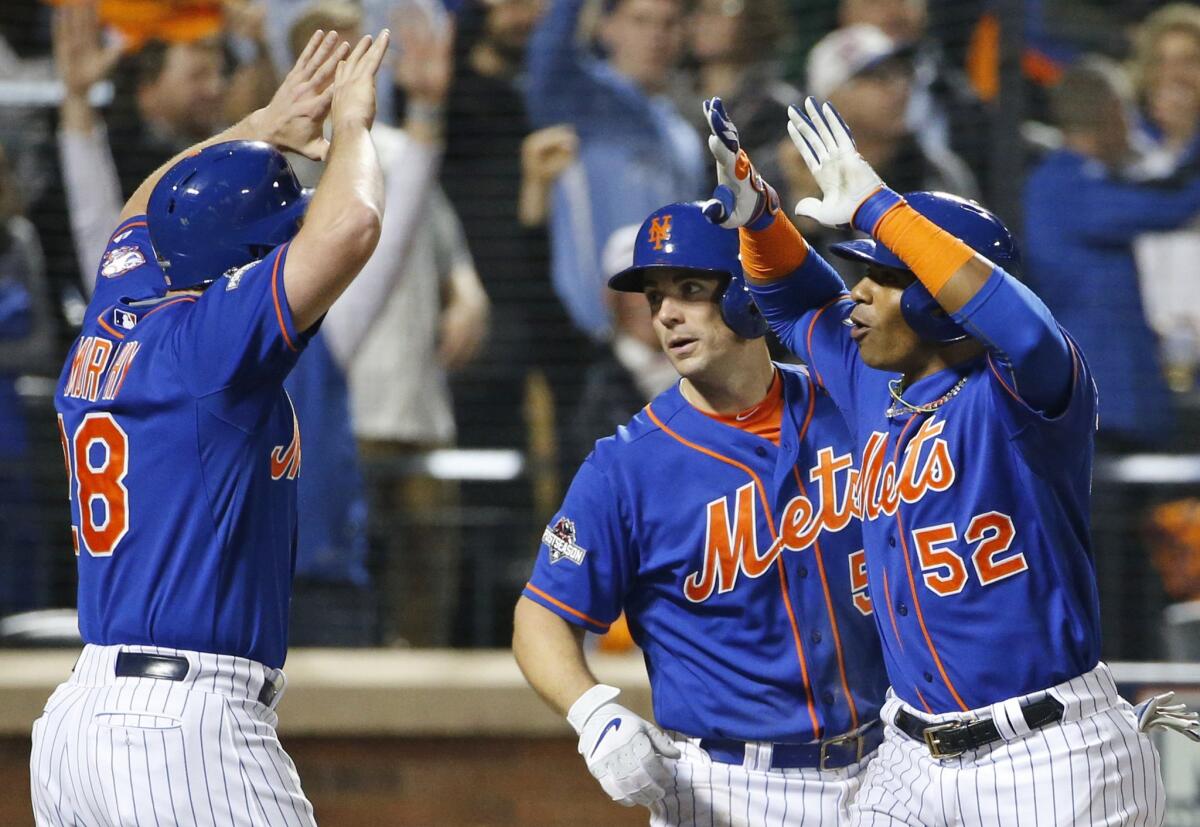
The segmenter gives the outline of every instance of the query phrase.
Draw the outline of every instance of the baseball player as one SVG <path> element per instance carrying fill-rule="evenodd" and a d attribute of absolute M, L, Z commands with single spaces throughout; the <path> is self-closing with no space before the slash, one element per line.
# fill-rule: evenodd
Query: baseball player
<path fill-rule="evenodd" d="M 679 203 L 656 210 L 641 226 L 631 266 L 608 281 L 616 290 L 645 292 L 656 336 L 682 378 L 612 436 L 601 440 L 579 470 L 560 509 L 546 528 L 533 573 L 516 608 L 513 652 L 530 683 L 579 733 L 578 750 L 605 791 L 620 804 L 648 806 L 653 825 L 782 825 L 839 823 L 880 735 L 877 715 L 885 685 L 851 492 L 853 477 L 849 440 L 832 402 L 802 369 L 771 362 L 763 337 L 767 326 L 750 299 L 739 262 L 737 233 L 707 223 L 698 203 Z M 584 631 L 603 633 L 623 610 L 648 664 L 656 725 L 620 706 L 617 688 L 597 683 L 584 661 Z"/>
<path fill-rule="evenodd" d="M 856 509 L 863 519 L 868 579 L 891 686 L 883 710 L 886 740 L 850 808 L 850 824 L 1159 824 L 1165 815 L 1158 756 L 1131 706 L 1120 697 L 1100 653 L 1097 593 L 1088 536 L 1088 505 L 1097 397 L 1085 358 L 1036 296 L 1014 278 L 1020 260 L 1014 239 L 996 217 L 974 203 L 936 192 L 899 195 L 887 188 L 858 152 L 834 108 L 810 100 L 790 113 L 789 133 L 824 195 L 799 202 L 796 211 L 829 226 L 851 225 L 872 237 L 834 245 L 837 254 L 866 264 L 866 273 L 851 292 L 775 206 L 738 143 L 737 131 L 717 99 L 706 103 L 721 184 L 706 213 L 725 226 L 741 226 L 741 252 L 756 300 L 778 336 L 806 361 L 815 381 L 833 397 L 857 442 Z"/>
<path fill-rule="evenodd" d="M 365 38 L 352 50 L 332 33 L 316 32 L 269 107 L 147 179 L 125 206 L 120 228 L 103 257 L 95 297 L 59 381 L 56 399 L 68 478 L 79 579 L 79 622 L 85 648 L 70 678 L 56 689 L 33 728 L 32 791 L 37 824 L 314 824 L 313 810 L 275 733 L 275 707 L 282 693 L 289 595 L 296 539 L 296 480 L 301 464 L 300 432 L 282 384 L 326 310 L 369 258 L 378 237 L 382 207 L 380 170 L 367 131 L 374 117 L 374 78 L 390 39 L 386 31 L 377 39 Z M 268 145 L 239 139 L 255 137 L 318 157 L 327 155 L 319 127 L 329 113 L 333 124 L 326 174 L 314 195 L 301 190 L 282 153 Z M 138 270 L 146 259 L 147 237 L 166 277 L 154 295 L 122 295 L 104 286 Z"/>

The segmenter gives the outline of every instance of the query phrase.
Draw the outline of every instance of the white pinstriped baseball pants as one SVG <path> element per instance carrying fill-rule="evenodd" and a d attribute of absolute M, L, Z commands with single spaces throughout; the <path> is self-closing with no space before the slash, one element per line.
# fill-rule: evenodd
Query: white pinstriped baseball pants
<path fill-rule="evenodd" d="M 1136 717 L 1129 703 L 1119 697 L 1108 667 L 1102 663 L 1085 674 L 1044 691 L 964 713 L 931 716 L 900 701 L 890 691 L 881 716 L 887 724 L 884 743 L 862 778 L 859 794 L 850 807 L 849 824 L 858 827 L 964 825 L 971 827 L 1026 825 L 1045 827 L 1109 825 L 1162 825 L 1166 804 L 1157 751 L 1150 739 L 1138 730 Z M 926 747 L 890 725 L 901 708 L 928 721 L 954 721 L 968 717 L 993 718 L 1004 740 L 952 759 L 934 760 Z M 1063 720 L 1030 732 L 1019 710 L 1020 703 L 1041 698 L 1048 693 L 1064 704 Z"/>
<path fill-rule="evenodd" d="M 771 745 L 750 743 L 743 764 L 735 765 L 713 761 L 698 745 L 699 739 L 689 738 L 673 731 L 667 731 L 683 755 L 678 759 L 663 759 L 672 774 L 664 798 L 651 807 L 650 827 L 834 827 L 845 822 L 848 804 L 857 790 L 863 771 L 871 758 L 846 768 L 822 771 L 817 769 L 770 769 Z"/>
<path fill-rule="evenodd" d="M 31 765 L 32 795 L 36 825 L 122 825 L 281 825 L 311 827 L 316 823 L 294 766 L 277 738 L 275 710 L 256 701 L 265 679 L 280 674 L 254 661 L 235 657 L 145 646 L 87 646 L 69 679 L 55 690 L 34 726 Z M 183 656 L 189 660 L 189 673 L 183 681 L 114 676 L 116 654 L 121 650 Z"/>

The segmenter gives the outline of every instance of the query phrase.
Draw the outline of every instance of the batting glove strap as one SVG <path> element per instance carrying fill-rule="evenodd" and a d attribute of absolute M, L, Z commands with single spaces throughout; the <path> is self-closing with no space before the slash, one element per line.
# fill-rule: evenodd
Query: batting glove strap
<path fill-rule="evenodd" d="M 582 735 L 584 727 L 591 715 L 601 707 L 615 700 L 620 695 L 620 690 L 609 685 L 597 684 L 583 694 L 576 700 L 568 711 L 567 720 L 577 734 Z"/>

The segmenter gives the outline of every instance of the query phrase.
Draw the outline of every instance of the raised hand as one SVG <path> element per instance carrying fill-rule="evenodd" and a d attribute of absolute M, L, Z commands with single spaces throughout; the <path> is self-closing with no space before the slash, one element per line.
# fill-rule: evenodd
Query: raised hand
<path fill-rule="evenodd" d="M 53 23 L 53 54 L 58 75 L 64 85 L 66 97 L 85 99 L 92 85 L 106 78 L 112 70 L 122 52 L 118 45 L 102 46 L 100 39 L 100 29 L 95 2 L 60 5 L 55 9 Z"/>
<path fill-rule="evenodd" d="M 330 110 L 333 80 L 340 61 L 345 58 L 350 49 L 349 44 L 339 41 L 337 33 L 318 30 L 313 35 L 271 100 L 257 115 L 263 119 L 263 129 L 268 141 L 280 147 L 294 151 L 314 160 L 324 160 L 329 145 L 322 132 L 324 122 Z"/>
<path fill-rule="evenodd" d="M 712 133 L 708 140 L 708 146 L 716 162 L 718 185 L 711 199 L 705 202 L 702 209 L 709 222 L 728 228 L 747 226 L 754 227 L 760 223 L 768 223 L 779 208 L 779 200 L 775 191 L 755 170 L 746 152 L 741 148 L 738 131 L 719 98 L 715 97 L 703 103 L 704 112 Z"/>
<path fill-rule="evenodd" d="M 437 20 L 422 4 L 406 3 L 398 6 L 393 13 L 393 28 L 396 34 L 399 50 L 393 69 L 394 82 L 403 89 L 409 102 L 423 104 L 429 107 L 438 107 L 444 103 L 453 75 L 454 22 L 447 16 Z"/>
<path fill-rule="evenodd" d="M 375 79 L 390 41 L 390 31 L 384 28 L 376 39 L 368 35 L 360 39 L 349 56 L 337 64 L 332 90 L 331 111 L 335 136 L 339 127 L 358 125 L 369 129 L 373 123 L 376 112 L 376 98 Z"/>
<path fill-rule="evenodd" d="M 879 176 L 858 152 L 848 129 L 832 105 L 827 102 L 819 108 L 813 98 L 809 96 L 804 103 L 804 110 L 789 106 L 788 133 L 823 194 L 821 198 L 804 198 L 795 207 L 795 214 L 809 217 L 829 227 L 846 227 L 851 225 L 859 205 L 884 185 Z"/>

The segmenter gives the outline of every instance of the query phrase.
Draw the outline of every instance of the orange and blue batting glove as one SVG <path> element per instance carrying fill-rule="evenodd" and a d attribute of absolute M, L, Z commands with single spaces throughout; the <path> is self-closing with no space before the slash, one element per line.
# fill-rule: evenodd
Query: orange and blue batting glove
<path fill-rule="evenodd" d="M 711 198 L 702 204 L 702 211 L 710 222 L 726 228 L 746 227 L 752 230 L 762 230 L 772 222 L 779 209 L 779 199 L 777 193 L 755 170 L 747 154 L 741 147 L 737 128 L 726 112 L 719 97 L 704 101 L 703 108 L 712 133 L 708 140 L 708 146 L 716 162 L 718 184 Z"/>

